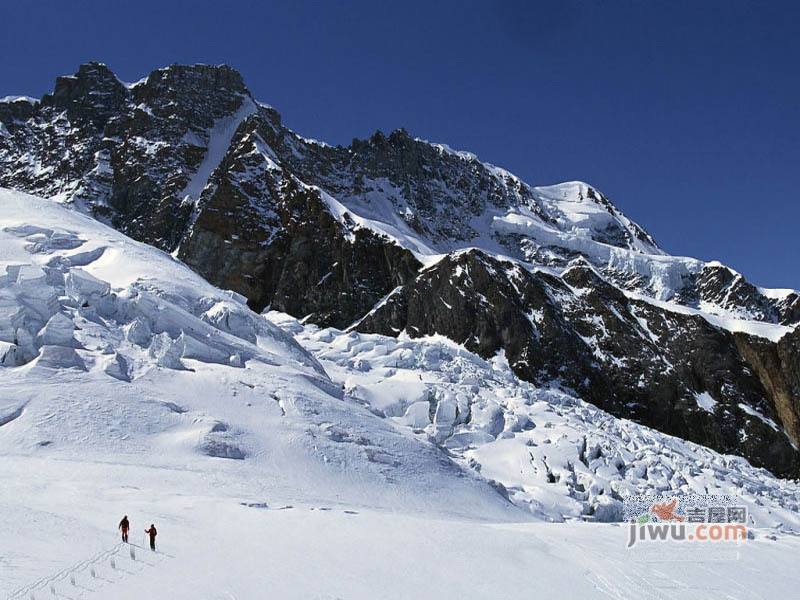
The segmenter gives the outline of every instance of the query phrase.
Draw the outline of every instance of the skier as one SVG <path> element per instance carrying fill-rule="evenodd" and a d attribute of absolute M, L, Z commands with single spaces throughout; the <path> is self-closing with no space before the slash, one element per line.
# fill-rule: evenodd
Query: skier
<path fill-rule="evenodd" d="M 121 532 L 122 536 L 122 540 L 124 543 L 128 543 L 128 533 L 130 526 L 129 521 L 127 515 L 125 515 L 118 525 L 118 528 Z"/>
<path fill-rule="evenodd" d="M 145 533 L 149 535 L 151 551 L 156 551 L 155 543 L 157 532 L 155 525 L 151 524 L 150 528 L 145 530 Z"/>

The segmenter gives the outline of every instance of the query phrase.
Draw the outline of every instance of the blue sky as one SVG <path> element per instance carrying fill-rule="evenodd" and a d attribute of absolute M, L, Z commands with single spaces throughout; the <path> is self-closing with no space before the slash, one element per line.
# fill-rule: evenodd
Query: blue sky
<path fill-rule="evenodd" d="M 591 182 L 654 235 L 668 252 L 724 261 L 760 285 L 800 288 L 798 254 L 800 135 L 800 45 L 796 32 L 800 3 L 729 1 L 673 1 L 418 2 L 197 2 L 5 2 L 0 23 L 0 94 L 40 95 L 51 88 L 56 75 L 74 72 L 80 62 L 99 60 L 108 64 L 123 80 L 136 80 L 154 68 L 175 62 L 229 63 L 240 70 L 255 96 L 279 109 L 288 125 L 304 135 L 346 145 L 353 138 L 404 127 L 414 135 L 475 152 L 484 160 L 506 167 L 534 185 L 576 179 Z"/>

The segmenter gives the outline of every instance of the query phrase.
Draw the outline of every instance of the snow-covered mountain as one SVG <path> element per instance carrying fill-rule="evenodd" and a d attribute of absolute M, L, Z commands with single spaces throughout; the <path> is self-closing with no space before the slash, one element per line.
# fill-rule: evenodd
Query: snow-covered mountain
<path fill-rule="evenodd" d="M 561 596 L 668 597 L 675 583 L 656 565 L 644 562 L 630 573 L 623 530 L 598 523 L 619 520 L 624 496 L 671 492 L 736 495 L 747 505 L 755 534 L 744 560 L 716 563 L 717 594 L 735 595 L 753 581 L 773 595 L 790 595 L 795 585 L 781 573 L 790 570 L 800 524 L 799 483 L 776 477 L 798 474 L 798 297 L 794 291 L 758 290 L 726 266 L 670 255 L 595 188 L 579 182 L 536 188 L 472 155 L 396 132 L 338 148 L 299 136 L 282 125 L 277 111 L 255 101 L 236 72 L 227 67 L 169 66 L 132 85 L 121 82 L 104 66 L 92 63 L 57 81 L 54 92 L 40 100 L 13 97 L 0 102 L 0 185 L 0 250 L 0 508 L 7 537 L 25 541 L 0 549 L 0 593 L 109 598 L 140 595 L 137 574 L 169 598 L 259 598 L 266 587 L 283 598 L 451 597 L 509 598 L 537 583 Z M 157 520 L 167 553 L 130 562 L 111 541 L 119 510 L 130 512 L 136 524 Z M 682 563 L 683 596 L 703 597 L 710 562 Z M 557 536 L 534 521 L 560 522 Z M 410 573 L 388 589 L 395 572 Z"/>
<path fill-rule="evenodd" d="M 506 504 L 485 482 L 443 457 L 434 446 L 404 434 L 356 403 L 348 402 L 317 361 L 288 334 L 248 309 L 240 295 L 215 289 L 171 256 L 128 238 L 86 216 L 41 199 L 14 192 L 0 191 L 0 307 L 0 354 L 3 397 L 0 403 L 0 447 L 4 455 L 115 456 L 116 460 L 195 464 L 205 456 L 241 461 L 240 471 L 253 470 L 271 490 L 303 488 L 312 477 L 315 489 L 336 489 L 339 497 L 380 507 L 382 495 L 398 495 L 410 506 L 434 508 L 428 494 L 439 487 L 442 499 L 462 487 L 466 494 L 465 512 L 507 512 Z"/>
<path fill-rule="evenodd" d="M 704 549 L 706 560 L 715 560 L 724 591 L 741 589 L 742 565 L 758 570 L 759 587 L 790 594 L 791 581 L 776 574 L 790 567 L 800 526 L 799 483 L 781 479 L 747 462 L 616 417 L 564 391 L 523 381 L 516 375 L 502 352 L 487 360 L 444 337 L 389 336 L 319 327 L 276 311 L 257 315 L 237 293 L 215 288 L 169 254 L 132 239 L 76 210 L 16 191 L 0 190 L 0 488 L 4 535 L 16 542 L 0 548 L 0 594 L 23 590 L 13 598 L 46 597 L 125 598 L 142 594 L 141 578 L 161 597 L 260 598 L 265 586 L 286 598 L 383 597 L 511 597 L 534 580 L 559 593 L 632 597 L 645 591 L 659 598 L 668 582 L 658 566 L 645 562 L 626 575 L 625 531 L 597 523 L 621 519 L 621 501 L 627 494 L 676 492 L 737 495 L 748 506 L 755 537 L 742 561 L 719 562 L 718 549 Z M 130 512 L 138 545 L 141 525 L 158 522 L 163 553 L 131 559 L 113 543 L 118 511 Z M 684 590 L 702 589 L 708 575 L 705 561 L 684 565 Z M 534 521 L 594 521 L 559 525 L 557 536 Z M 399 568 L 408 574 L 396 586 L 385 583 Z"/>
<path fill-rule="evenodd" d="M 471 154 L 414 138 L 402 129 L 336 148 L 301 136 L 283 126 L 278 112 L 253 98 L 236 70 L 223 66 L 169 66 L 133 84 L 122 83 L 104 64 L 92 63 L 57 81 L 53 92 L 40 100 L 12 97 L 0 103 L 0 185 L 51 198 L 100 219 L 133 238 L 174 254 L 213 284 L 243 295 L 251 308 L 280 310 L 314 324 L 392 336 L 444 335 L 488 360 L 502 351 L 516 376 L 537 385 L 557 385 L 608 411 L 726 453 L 735 453 L 782 476 L 800 476 L 800 332 L 800 296 L 793 290 L 760 290 L 724 264 L 668 255 L 644 229 L 625 216 L 598 190 L 580 181 L 537 188 Z"/>

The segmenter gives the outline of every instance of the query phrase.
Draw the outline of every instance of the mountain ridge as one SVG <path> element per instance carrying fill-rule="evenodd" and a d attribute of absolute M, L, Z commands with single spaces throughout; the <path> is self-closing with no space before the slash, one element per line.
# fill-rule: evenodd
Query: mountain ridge
<path fill-rule="evenodd" d="M 486 360 L 443 336 L 384 335 L 317 327 L 276 311 L 258 316 L 238 294 L 213 287 L 175 258 L 59 204 L 14 191 L 0 190 L 0 380 L 0 450 L 5 468 L 36 464 L 36 478 L 68 461 L 110 472 L 158 472 L 171 482 L 189 476 L 196 484 L 183 481 L 173 490 L 185 500 L 190 489 L 221 490 L 226 502 L 246 512 L 328 500 L 337 506 L 408 511 L 482 521 L 621 521 L 622 500 L 629 495 L 676 491 L 719 494 L 741 493 L 754 522 L 777 532 L 797 530 L 800 481 L 784 481 L 738 457 L 727 456 L 615 416 L 547 383 L 533 384 L 516 377 L 503 351 Z M 132 481 L 131 502 L 142 488 Z M 713 407 L 713 397 L 703 396 L 705 408 Z M 117 476 L 102 478 L 117 487 Z"/>
<path fill-rule="evenodd" d="M 800 388 L 794 327 L 800 320 L 800 295 L 757 288 L 726 266 L 666 254 L 646 231 L 623 214 L 598 190 L 579 181 L 537 188 L 471 154 L 414 138 L 402 129 L 336 147 L 304 138 L 284 126 L 277 110 L 255 101 L 238 72 L 226 66 L 174 65 L 157 70 L 135 84 L 122 84 L 104 64 L 92 63 L 57 81 L 54 92 L 35 105 L 26 100 L 0 103 L 0 184 L 72 204 L 137 239 L 171 252 L 211 282 L 245 295 L 255 310 L 276 309 L 324 326 L 353 327 L 365 333 L 443 334 L 487 358 L 502 349 L 518 376 L 541 384 L 547 380 L 574 390 L 610 411 L 727 452 L 736 452 L 783 475 L 799 475 Z M 719 408 L 709 413 L 695 401 L 700 394 L 712 394 Z"/>

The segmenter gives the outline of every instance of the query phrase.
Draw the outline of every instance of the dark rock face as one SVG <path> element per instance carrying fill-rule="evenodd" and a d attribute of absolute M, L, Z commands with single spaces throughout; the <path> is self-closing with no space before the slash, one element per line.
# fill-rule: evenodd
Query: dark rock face
<path fill-rule="evenodd" d="M 0 185 L 73 201 L 130 236 L 169 251 L 178 250 L 180 257 L 212 282 L 245 294 L 256 309 L 269 306 L 311 318 L 316 322 L 344 327 L 368 312 L 377 301 L 413 274 L 419 266 L 413 255 L 386 238 L 356 224 L 336 221 L 320 195 L 285 168 L 265 139 L 295 158 L 301 145 L 324 148 L 304 141 L 282 127 L 278 113 L 253 101 L 238 72 L 228 67 L 176 65 L 155 71 L 137 85 L 125 86 L 103 64 L 83 65 L 75 76 L 58 78 L 54 92 L 35 105 L 29 102 L 0 103 L 0 115 L 10 134 L 0 139 Z M 65 153 L 75 159 L 61 161 Z"/>
<path fill-rule="evenodd" d="M 789 324 L 797 322 L 800 309 L 800 302 L 796 294 L 792 294 L 782 299 L 774 299 L 766 297 L 754 286 L 745 280 L 743 276 L 722 265 L 707 265 L 695 277 L 693 282 L 683 293 L 687 304 L 695 304 L 700 301 L 715 305 L 735 313 L 739 313 L 752 319 L 775 323 Z M 686 295 L 693 292 L 692 296 Z"/>
<path fill-rule="evenodd" d="M 545 275 L 535 275 L 515 265 L 501 262 L 479 251 L 469 251 L 448 256 L 431 268 L 424 270 L 408 285 L 392 294 L 385 302 L 360 321 L 356 327 L 359 331 L 394 335 L 404 330 L 414 336 L 443 334 L 482 356 L 489 357 L 504 349 L 512 369 L 527 379 L 541 384 L 560 379 L 581 392 L 587 392 L 598 373 L 592 366 L 592 356 L 558 306 L 559 294 L 568 293 L 568 288 L 556 278 Z M 567 373 L 566 365 L 578 365 L 578 371 Z"/>
<path fill-rule="evenodd" d="M 127 100 L 128 93 L 126 88 L 104 64 L 90 63 L 81 66 L 75 75 L 58 77 L 53 92 L 44 96 L 41 101 L 42 107 L 65 111 L 68 120 L 78 126 L 90 125 L 95 132 L 101 130 L 110 119 L 122 110 Z"/>
<path fill-rule="evenodd" d="M 244 294 L 254 309 L 275 308 L 322 325 L 395 335 L 404 330 L 413 336 L 441 333 L 487 358 L 502 350 L 517 375 L 541 385 L 561 385 L 613 413 L 725 452 L 740 454 L 780 475 L 800 476 L 800 432 L 800 332 L 787 335 L 778 343 L 717 328 L 700 315 L 669 310 L 621 291 L 652 295 L 652 276 L 628 259 L 661 252 L 652 237 L 616 209 L 609 199 L 587 184 L 570 184 L 570 204 L 602 217 L 576 234 L 558 198 L 472 156 L 413 138 L 402 129 L 336 148 L 300 137 L 283 125 L 278 112 L 254 101 L 238 72 L 226 66 L 169 66 L 132 85 L 121 83 L 105 65 L 90 62 L 72 76 L 57 79 L 53 92 L 40 100 L 0 101 L 0 185 L 71 203 L 135 238 L 174 253 L 212 283 Z M 723 265 L 705 264 L 677 273 L 673 301 L 690 307 L 723 310 L 753 320 L 790 325 L 800 322 L 800 297 L 795 293 L 769 296 Z M 533 233 L 511 226 L 495 231 L 488 225 L 509 211 L 532 220 Z M 409 248 L 447 255 L 425 270 Z M 472 244 L 486 244 L 521 262 L 510 262 L 483 251 L 461 249 Z M 601 264 L 597 251 L 624 258 Z M 561 235 L 581 238 L 576 245 L 562 243 Z M 537 236 L 538 227 L 549 227 L 556 235 Z"/>
<path fill-rule="evenodd" d="M 256 108 L 238 73 L 229 67 L 191 66 L 173 66 L 155 71 L 145 80 L 129 88 L 122 84 L 105 65 L 93 63 L 80 67 L 76 75 L 58 78 L 53 93 L 44 96 L 39 104 L 19 103 L 31 107 L 24 121 L 11 112 L 3 122 L 10 135 L 0 138 L 0 185 L 75 202 L 132 237 L 172 251 L 186 232 L 193 209 L 193 198 L 187 198 L 187 186 L 209 150 L 210 131 L 216 120 L 234 114 L 248 101 Z"/>
<path fill-rule="evenodd" d="M 118 111 L 127 91 L 105 66 L 94 63 L 82 66 L 74 76 L 58 78 L 53 94 L 45 95 L 39 103 L 22 102 L 0 103 L 0 119 L 8 135 L 0 136 L 0 185 L 50 196 L 62 197 L 75 191 L 79 186 L 78 179 L 94 168 L 94 156 L 100 149 L 100 136 L 105 123 Z"/>
<path fill-rule="evenodd" d="M 23 98 L 17 98 L 0 102 L 0 122 L 5 123 L 12 123 L 16 121 L 25 121 L 31 118 L 36 112 L 39 101 Z"/>
<path fill-rule="evenodd" d="M 785 411 L 767 399 L 773 397 L 739 351 L 733 335 L 711 325 L 700 316 L 668 312 L 645 301 L 630 300 L 583 261 L 578 261 L 561 279 L 542 273 L 533 273 L 475 250 L 450 256 L 420 274 L 357 324 L 358 331 L 394 335 L 403 330 L 414 336 L 442 333 L 488 359 L 502 349 L 515 372 L 525 379 L 542 384 L 558 382 L 610 412 L 727 453 L 741 453 L 753 463 L 787 476 L 800 476 L 800 457 L 785 435 L 767 422 L 784 423 Z M 715 404 L 711 409 L 703 408 L 697 398 L 708 394 Z"/>
<path fill-rule="evenodd" d="M 133 237 L 168 250 L 174 249 L 185 233 L 193 208 L 187 185 L 208 151 L 210 141 L 208 131 L 217 120 L 235 113 L 250 98 L 239 74 L 228 67 L 182 67 L 177 66 L 153 72 L 145 82 L 132 88 L 131 99 L 134 109 L 120 117 L 106 129 L 107 139 L 124 140 L 109 147 L 110 163 L 114 176 L 108 203 L 112 210 L 113 224 Z"/>
<path fill-rule="evenodd" d="M 742 355 L 757 375 L 772 402 L 778 421 L 796 446 L 800 445 L 800 331 L 796 330 L 781 338 L 776 345 L 763 339 L 744 334 L 736 334 L 736 343 Z"/>
<path fill-rule="evenodd" d="M 253 309 L 261 310 L 267 307 L 304 317 L 323 326 L 345 327 L 369 310 L 387 293 L 413 275 L 419 265 L 411 253 L 363 229 L 349 231 L 332 217 L 319 198 L 319 193 L 291 183 L 284 190 L 285 196 L 276 213 L 277 227 L 272 231 L 263 231 L 263 225 L 228 184 L 221 185 L 200 214 L 189 238 L 182 247 L 180 256 L 198 272 L 219 285 L 245 293 Z M 247 231 L 264 236 L 241 236 L 220 220 L 228 220 L 234 214 L 238 222 L 252 220 L 260 224 Z"/>
<path fill-rule="evenodd" d="M 786 325 L 795 325 L 800 323 L 800 295 L 794 292 L 792 292 L 784 298 L 777 301 L 776 306 L 781 316 L 781 324 Z"/>
<path fill-rule="evenodd" d="M 473 239 L 477 234 L 469 220 L 483 213 L 487 205 L 505 208 L 521 203 L 528 204 L 544 218 L 528 187 L 512 176 L 496 178 L 479 161 L 463 158 L 432 145 L 412 139 L 404 130 L 398 130 L 386 136 L 379 131 L 367 140 L 355 140 L 348 149 L 306 144 L 299 152 L 291 152 L 296 143 L 293 134 L 285 134 L 273 141 L 281 157 L 307 183 L 319 186 L 344 203 L 357 203 L 369 209 L 376 194 L 380 194 L 414 231 L 436 242 Z"/>
<path fill-rule="evenodd" d="M 379 131 L 366 140 L 355 140 L 346 148 L 305 143 L 290 132 L 281 132 L 268 142 L 303 181 L 320 187 L 347 204 L 358 204 L 367 210 L 380 208 L 373 199 L 377 195 L 382 196 L 411 229 L 445 248 L 454 241 L 470 241 L 481 235 L 472 221 L 484 215 L 488 207 L 500 210 L 523 206 L 545 222 L 556 223 L 557 217 L 543 207 L 532 188 L 509 172 L 488 166 L 469 153 L 455 152 L 443 146 L 412 138 L 404 129 L 398 129 L 387 136 Z M 633 248 L 634 237 L 657 248 L 655 240 L 635 223 L 622 226 L 622 215 L 604 195 L 589 186 L 585 200 L 601 206 L 614 217 L 603 230 L 586 232 L 593 240 L 625 248 Z M 518 245 L 511 244 L 511 252 L 518 253 Z"/>
<path fill-rule="evenodd" d="M 411 253 L 367 229 L 355 227 L 353 222 L 338 222 L 328 209 L 319 190 L 303 184 L 288 171 L 276 165 L 268 155 L 262 137 L 265 127 L 261 119 L 253 118 L 242 125 L 226 158 L 203 196 L 190 234 L 180 248 L 180 257 L 210 281 L 245 294 L 254 309 L 272 308 L 308 318 L 322 325 L 344 328 L 371 309 L 383 296 L 412 277 L 420 266 Z"/>

